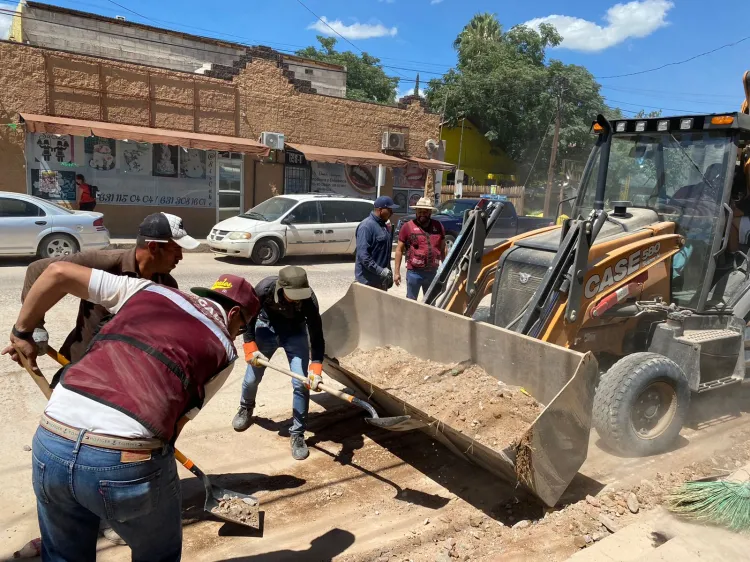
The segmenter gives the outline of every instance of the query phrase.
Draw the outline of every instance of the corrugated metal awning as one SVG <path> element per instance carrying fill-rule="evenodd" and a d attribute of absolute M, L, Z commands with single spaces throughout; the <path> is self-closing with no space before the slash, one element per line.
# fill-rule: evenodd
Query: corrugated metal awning
<path fill-rule="evenodd" d="M 452 170 L 457 166 L 454 164 L 438 160 L 420 158 L 416 157 L 404 157 L 405 161 L 417 164 L 420 168 L 441 171 L 450 171 Z"/>
<path fill-rule="evenodd" d="M 41 132 L 55 134 L 69 134 L 81 136 L 89 136 L 94 135 L 102 137 L 120 140 L 129 140 L 141 142 L 170 144 L 190 148 L 209 150 L 230 151 L 265 156 L 271 152 L 269 148 L 253 140 L 244 138 L 137 126 L 50 116 L 21 113 L 21 117 L 26 124 L 27 132 Z"/>
<path fill-rule="evenodd" d="M 381 165 L 392 168 L 394 167 L 398 168 L 406 166 L 406 160 L 381 153 L 307 145 L 287 142 L 285 146 L 302 153 L 307 160 L 317 162 L 372 166 Z"/>

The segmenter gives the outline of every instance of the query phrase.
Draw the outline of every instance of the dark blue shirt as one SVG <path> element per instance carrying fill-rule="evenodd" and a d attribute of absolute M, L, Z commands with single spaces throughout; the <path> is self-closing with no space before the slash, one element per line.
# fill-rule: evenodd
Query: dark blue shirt
<path fill-rule="evenodd" d="M 382 283 L 381 272 L 385 269 L 392 269 L 390 264 L 392 245 L 392 236 L 391 227 L 373 213 L 372 213 L 357 226 L 356 238 L 356 249 L 355 280 L 366 285 L 381 287 Z"/>

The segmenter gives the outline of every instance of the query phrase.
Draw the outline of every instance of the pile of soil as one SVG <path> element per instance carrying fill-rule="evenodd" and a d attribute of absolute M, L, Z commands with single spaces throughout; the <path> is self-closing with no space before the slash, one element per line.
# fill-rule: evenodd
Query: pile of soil
<path fill-rule="evenodd" d="M 466 363 L 450 365 L 417 358 L 400 347 L 388 346 L 365 351 L 359 349 L 340 359 L 340 365 L 355 372 L 374 384 L 446 424 L 489 447 L 503 449 L 519 441 L 523 433 L 541 412 L 545 408 L 521 388 L 504 384 L 488 374 L 477 365 Z"/>
<path fill-rule="evenodd" d="M 240 523 L 255 527 L 259 527 L 259 510 L 257 501 L 249 498 L 239 497 L 232 497 L 225 493 L 221 500 L 219 500 L 219 505 L 212 508 L 211 512 L 221 517 L 234 520 Z"/>

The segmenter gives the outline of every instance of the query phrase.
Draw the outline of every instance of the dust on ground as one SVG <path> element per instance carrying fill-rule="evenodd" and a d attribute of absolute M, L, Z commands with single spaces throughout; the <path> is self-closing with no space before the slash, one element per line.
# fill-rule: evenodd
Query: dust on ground
<path fill-rule="evenodd" d="M 488 374 L 478 366 L 467 362 L 451 365 L 420 359 L 397 346 L 384 346 L 365 351 L 358 349 L 339 360 L 342 366 L 360 374 L 367 380 L 472 438 L 490 447 L 504 449 L 519 440 L 523 433 L 542 411 L 544 407 L 519 387 L 507 385 Z"/>
<path fill-rule="evenodd" d="M 225 493 L 217 505 L 212 508 L 211 512 L 222 518 L 230 519 L 237 522 L 254 527 L 259 527 L 258 501 L 250 498 L 233 496 Z"/>

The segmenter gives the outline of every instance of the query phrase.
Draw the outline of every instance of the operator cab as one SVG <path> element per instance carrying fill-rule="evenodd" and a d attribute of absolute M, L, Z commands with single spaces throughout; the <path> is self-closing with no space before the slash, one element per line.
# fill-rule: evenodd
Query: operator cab
<path fill-rule="evenodd" d="M 612 138 L 604 194 L 604 209 L 613 211 L 615 202 L 630 202 L 623 219 L 611 214 L 609 220 L 625 232 L 658 222 L 674 222 L 676 233 L 685 237 L 685 246 L 672 258 L 671 299 L 678 306 L 698 311 L 724 309 L 737 300 L 737 291 L 748 288 L 739 279 L 746 280 L 747 258 L 740 253 L 739 230 L 750 232 L 750 217 L 740 229 L 738 202 L 748 200 L 747 209 L 750 216 L 750 199 L 748 195 L 748 181 L 743 172 L 742 150 L 750 140 L 750 115 L 735 114 L 664 118 L 619 120 L 612 123 Z M 573 216 L 587 217 L 594 207 L 601 147 L 600 143 L 592 153 L 583 178 Z"/>

